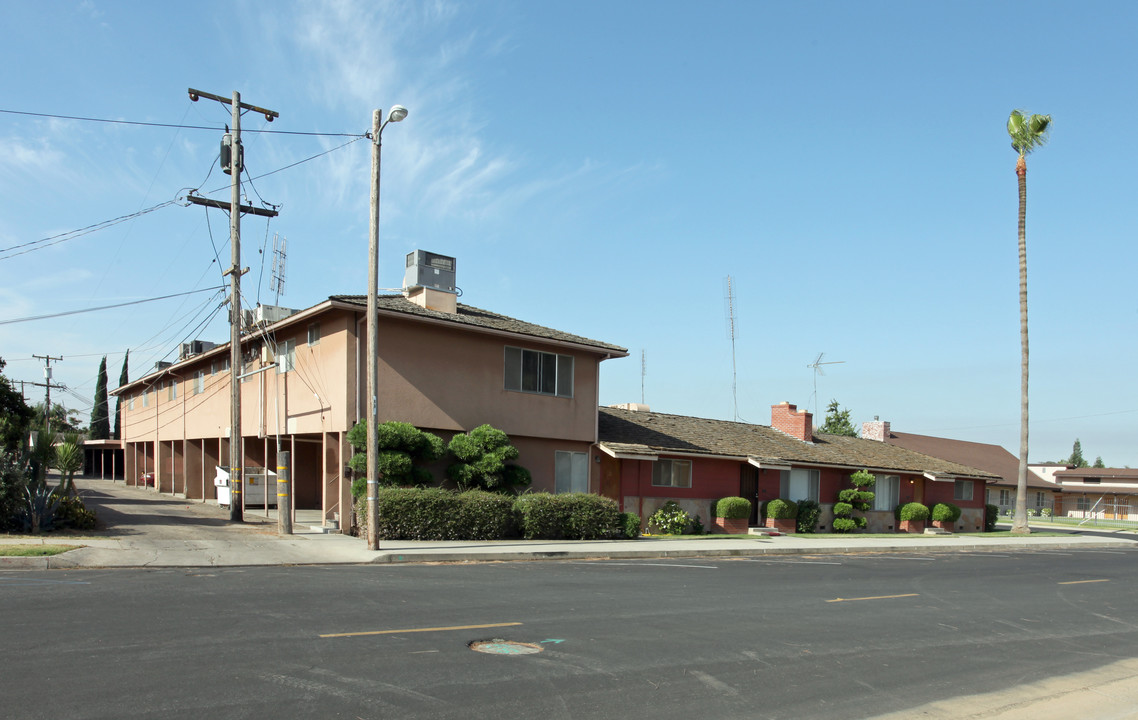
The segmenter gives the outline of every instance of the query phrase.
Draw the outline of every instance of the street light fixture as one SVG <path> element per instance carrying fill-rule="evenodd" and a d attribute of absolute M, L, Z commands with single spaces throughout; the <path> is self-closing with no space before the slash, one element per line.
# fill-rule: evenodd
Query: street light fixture
<path fill-rule="evenodd" d="M 367 472 L 366 483 L 368 503 L 367 514 L 367 537 L 369 550 L 379 550 L 378 527 L 378 469 L 377 465 L 378 445 L 378 329 L 377 300 L 379 265 L 379 254 L 378 250 L 381 149 L 382 132 L 388 123 L 402 121 L 408 114 L 407 109 L 399 104 L 391 108 L 386 120 L 381 125 L 382 110 L 376 109 L 373 113 L 371 138 L 373 143 L 372 150 L 371 215 L 369 239 L 369 278 L 367 308 L 367 389 L 368 405 L 367 428 Z"/>

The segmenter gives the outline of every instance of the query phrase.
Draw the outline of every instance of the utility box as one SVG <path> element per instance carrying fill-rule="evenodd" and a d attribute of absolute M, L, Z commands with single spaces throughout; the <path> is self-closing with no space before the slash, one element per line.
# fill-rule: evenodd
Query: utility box
<path fill-rule="evenodd" d="M 404 288 L 423 287 L 449 293 L 457 294 L 456 281 L 456 258 L 442 255 L 422 250 L 416 250 L 406 255 L 406 270 L 403 284 Z"/>

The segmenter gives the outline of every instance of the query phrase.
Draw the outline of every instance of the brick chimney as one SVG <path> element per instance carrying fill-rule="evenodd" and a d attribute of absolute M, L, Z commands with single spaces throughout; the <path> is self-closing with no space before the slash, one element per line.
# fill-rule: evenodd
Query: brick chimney
<path fill-rule="evenodd" d="M 862 422 L 861 438 L 883 442 L 887 442 L 890 435 L 890 423 L 887 421 L 880 421 L 877 417 L 872 421 Z"/>
<path fill-rule="evenodd" d="M 798 411 L 795 405 L 788 402 L 783 402 L 772 406 L 771 411 L 771 423 L 772 427 L 805 442 L 812 442 L 812 413 L 805 411 Z"/>

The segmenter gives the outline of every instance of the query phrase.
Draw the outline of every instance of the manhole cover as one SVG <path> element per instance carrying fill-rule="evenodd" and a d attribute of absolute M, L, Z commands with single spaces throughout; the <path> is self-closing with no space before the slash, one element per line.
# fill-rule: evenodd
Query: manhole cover
<path fill-rule="evenodd" d="M 480 653 L 505 655 L 519 655 L 541 653 L 543 649 L 541 645 L 495 639 L 493 640 L 475 641 L 469 644 L 470 649 Z"/>

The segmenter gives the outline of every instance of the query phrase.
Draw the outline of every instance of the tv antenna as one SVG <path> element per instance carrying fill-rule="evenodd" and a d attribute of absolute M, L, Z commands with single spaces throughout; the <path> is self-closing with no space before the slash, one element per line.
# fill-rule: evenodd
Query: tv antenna
<path fill-rule="evenodd" d="M 842 364 L 846 361 L 823 361 L 824 352 L 820 352 L 814 362 L 806 366 L 813 369 L 813 396 L 815 407 L 815 419 L 818 415 L 817 380 L 819 375 L 825 376 L 822 366 L 833 364 Z"/>
<path fill-rule="evenodd" d="M 736 336 L 737 338 L 736 305 L 734 294 L 734 280 L 729 274 L 726 278 L 726 305 L 729 337 L 731 341 L 732 371 L 732 388 L 734 420 L 739 421 L 737 397 Z"/>
<path fill-rule="evenodd" d="M 271 289 L 275 294 L 274 306 L 279 304 L 279 297 L 285 293 L 285 282 L 287 251 L 286 249 L 287 239 L 279 235 L 279 233 L 274 233 L 273 263 L 272 268 Z"/>

